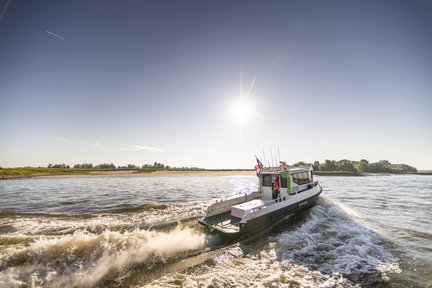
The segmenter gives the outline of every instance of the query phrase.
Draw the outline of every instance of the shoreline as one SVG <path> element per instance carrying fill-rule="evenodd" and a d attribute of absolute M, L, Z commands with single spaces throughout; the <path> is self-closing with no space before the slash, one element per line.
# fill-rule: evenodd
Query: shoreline
<path fill-rule="evenodd" d="M 77 178 L 110 177 L 199 177 L 222 176 L 254 176 L 256 175 L 255 171 L 236 170 L 232 170 L 226 171 L 227 170 L 215 171 L 165 171 L 143 172 L 138 172 L 134 170 L 128 170 L 124 171 L 91 171 L 86 173 L 80 174 L 79 173 L 73 174 L 59 174 L 33 175 L 28 178 L 35 178 L 39 179 L 44 178 Z"/>
<path fill-rule="evenodd" d="M 144 172 L 137 170 L 126 170 L 94 171 L 74 171 L 74 173 L 36 173 L 28 175 L 6 175 L 6 177 L 0 177 L 0 180 L 35 178 L 39 179 L 46 178 L 77 178 L 108 177 L 200 177 L 223 176 L 255 176 L 256 174 L 255 170 L 237 169 L 239 170 L 220 169 L 222 170 L 204 170 L 172 171 L 164 170 L 149 172 Z M 328 176 L 353 177 L 376 176 L 407 175 L 418 175 L 423 176 L 432 174 L 428 173 L 398 174 L 380 173 L 349 173 L 338 171 L 314 171 L 314 175 L 319 176 Z"/>

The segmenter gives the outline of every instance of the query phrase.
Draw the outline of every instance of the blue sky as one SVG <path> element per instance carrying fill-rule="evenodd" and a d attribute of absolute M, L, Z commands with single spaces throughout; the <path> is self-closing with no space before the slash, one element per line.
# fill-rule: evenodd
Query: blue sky
<path fill-rule="evenodd" d="M 404 163 L 423 169 L 432 169 L 432 1 L 377 1 L 0 1 L 0 167 L 45 166 L 51 163 L 114 163 L 118 165 L 160 162 L 173 166 L 194 166 L 208 168 L 251 168 L 254 164 L 254 155 L 270 157 L 270 146 L 275 154 L 279 145 L 281 157 L 289 162 L 340 159 L 376 161 L 386 159 L 393 163 Z M 241 97 L 248 110 L 241 117 L 235 108 Z"/>

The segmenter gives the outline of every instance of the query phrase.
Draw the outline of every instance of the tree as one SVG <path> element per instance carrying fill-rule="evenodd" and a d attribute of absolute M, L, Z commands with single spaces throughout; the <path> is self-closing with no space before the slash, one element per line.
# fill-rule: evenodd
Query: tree
<path fill-rule="evenodd" d="M 357 171 L 357 170 L 354 166 L 352 162 L 352 161 L 346 159 L 342 159 L 344 160 L 341 160 L 336 163 L 337 167 L 337 171 L 346 171 L 356 173 Z"/>
<path fill-rule="evenodd" d="M 49 168 L 67 169 L 71 168 L 70 167 L 70 166 L 64 163 L 60 164 L 49 164 L 48 167 Z"/>
<path fill-rule="evenodd" d="M 337 161 L 331 160 L 325 160 L 325 163 L 321 165 L 321 169 L 324 171 L 337 171 L 336 162 Z"/>
<path fill-rule="evenodd" d="M 102 163 L 104 164 L 99 164 L 95 166 L 95 168 L 100 169 L 116 169 L 116 167 L 113 163 L 107 164 L 109 163 Z"/>
<path fill-rule="evenodd" d="M 72 167 L 74 168 L 79 169 L 91 169 L 93 168 L 93 164 L 91 163 L 84 163 L 82 164 L 76 164 Z"/>
<path fill-rule="evenodd" d="M 314 161 L 313 168 L 315 171 L 319 171 L 320 169 L 320 165 L 319 161 Z"/>
<path fill-rule="evenodd" d="M 304 166 L 308 166 L 308 164 L 302 161 L 298 162 L 293 165 L 299 167 Z"/>
<path fill-rule="evenodd" d="M 128 164 L 127 167 L 129 169 L 139 169 L 139 167 L 133 164 Z"/>

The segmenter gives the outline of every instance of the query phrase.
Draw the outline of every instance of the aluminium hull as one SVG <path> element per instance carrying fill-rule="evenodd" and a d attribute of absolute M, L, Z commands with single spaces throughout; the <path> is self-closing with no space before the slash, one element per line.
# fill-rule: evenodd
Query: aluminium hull
<path fill-rule="evenodd" d="M 306 209 L 316 204 L 322 190 L 321 188 L 318 193 L 310 197 L 304 199 L 300 201 L 284 207 L 256 218 L 249 220 L 245 223 L 240 224 L 240 229 L 239 233 L 242 235 L 245 234 L 249 234 L 267 227 L 271 227 L 279 221 L 289 215 L 294 214 L 301 211 Z M 307 203 L 302 205 L 301 204 L 307 202 Z"/>

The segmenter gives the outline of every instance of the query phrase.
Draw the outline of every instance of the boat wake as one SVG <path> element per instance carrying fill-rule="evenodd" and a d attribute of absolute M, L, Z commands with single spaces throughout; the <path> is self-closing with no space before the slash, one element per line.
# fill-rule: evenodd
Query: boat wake
<path fill-rule="evenodd" d="M 204 248 L 206 241 L 205 234 L 199 233 L 191 228 L 184 228 L 179 226 L 168 232 L 163 232 L 139 230 L 121 233 L 114 231 L 108 231 L 98 234 L 81 232 L 55 239 L 49 239 L 42 237 L 26 247 L 15 251 L 4 251 L 6 255 L 0 259 L 0 287 L 30 286 L 69 287 L 86 287 L 94 285 L 109 275 L 115 274 L 130 266 L 138 263 L 147 265 L 149 270 L 156 263 L 163 262 L 181 252 Z"/>
<path fill-rule="evenodd" d="M 357 222 L 352 215 L 347 214 L 341 207 L 329 201 L 322 199 L 320 204 L 310 211 L 305 222 L 291 231 L 286 231 L 275 237 L 277 259 L 288 260 L 293 264 L 302 266 L 310 270 L 319 272 L 324 275 L 338 275 L 355 283 L 362 279 L 363 284 L 373 285 L 374 281 L 379 282 L 389 280 L 388 273 L 399 272 L 398 258 L 393 255 L 390 248 L 385 246 L 385 241 L 378 236 L 375 232 Z M 364 283 L 365 278 L 372 283 Z"/>
<path fill-rule="evenodd" d="M 289 217 L 275 225 L 270 232 L 271 236 L 256 237 L 242 241 L 233 246 L 223 249 L 216 255 L 210 255 L 198 265 L 184 272 L 180 271 L 166 275 L 146 285 L 145 287 L 163 287 L 175 282 L 180 286 L 197 287 L 223 287 L 227 286 L 246 287 L 345 287 L 374 286 L 389 287 L 392 273 L 400 273 L 399 260 L 381 238 L 371 230 L 361 224 L 351 215 L 338 205 L 325 199 L 321 199 L 316 206 L 293 217 Z"/>
<path fill-rule="evenodd" d="M 115 276 L 118 272 L 138 264 L 146 267 L 147 272 L 160 263 L 164 263 L 184 253 L 204 248 L 210 238 L 198 227 L 191 226 L 207 204 L 203 201 L 192 201 L 187 203 L 146 205 L 138 214 L 129 212 L 118 214 L 105 214 L 59 215 L 4 213 L 0 217 L 0 229 L 3 233 L 0 237 L 0 287 L 38 286 L 59 287 L 88 287 Z"/>
<path fill-rule="evenodd" d="M 88 287 L 101 285 L 109 287 L 128 286 L 162 287 L 177 286 L 197 287 L 206 286 L 232 286 L 241 287 L 262 286 L 266 287 L 289 286 L 331 287 L 386 286 L 392 274 L 399 272 L 399 261 L 385 241 L 372 230 L 363 225 L 359 215 L 354 215 L 338 204 L 322 198 L 314 207 L 280 221 L 260 235 L 242 239 L 237 244 L 225 243 L 217 235 L 205 233 L 204 227 L 196 223 L 196 216 L 201 215 L 208 202 L 195 202 L 168 204 L 164 207 L 147 208 L 144 212 L 93 216 L 63 216 L 53 217 L 20 215 L 2 219 L 1 227 L 10 232 L 0 237 L 0 287 L 28 286 L 33 287 Z"/>

